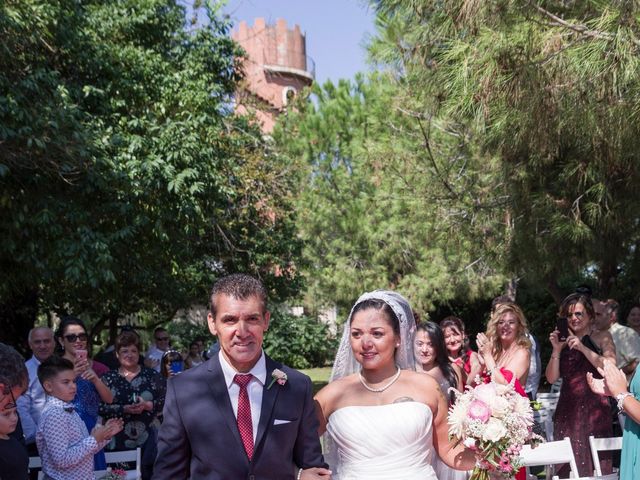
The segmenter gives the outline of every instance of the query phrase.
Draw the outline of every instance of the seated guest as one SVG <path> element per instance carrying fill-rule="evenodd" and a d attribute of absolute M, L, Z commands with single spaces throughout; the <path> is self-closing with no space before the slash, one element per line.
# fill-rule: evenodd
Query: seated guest
<path fill-rule="evenodd" d="M 63 318 L 57 331 L 57 336 L 64 358 L 73 363 L 76 376 L 76 394 L 72 402 L 77 412 L 85 423 L 88 431 L 92 431 L 97 422 L 98 410 L 101 401 L 109 404 L 113 399 L 113 394 L 106 385 L 102 382 L 101 377 L 109 370 L 106 366 L 89 358 L 88 351 L 88 336 L 83 322 L 76 317 L 68 316 Z M 107 466 L 103 451 L 99 451 L 95 457 L 95 470 L 104 470 Z"/>
<path fill-rule="evenodd" d="M 36 436 L 36 440 L 42 461 L 42 469 L 46 478 L 61 480 L 88 480 L 94 478 L 94 454 L 101 450 L 111 437 L 122 429 L 122 419 L 111 419 L 104 425 L 95 425 L 90 434 L 72 403 L 76 394 L 76 384 L 77 370 L 73 363 L 67 359 L 53 355 L 38 367 L 38 377 L 48 397 Z"/>
<path fill-rule="evenodd" d="M 157 428 L 159 424 L 157 418 L 163 407 L 166 389 L 165 381 L 154 369 L 139 365 L 140 349 L 140 338 L 135 332 L 125 331 L 117 337 L 115 345 L 116 355 L 120 365 L 118 369 L 109 372 L 103 376 L 103 380 L 115 395 L 111 404 L 101 403 L 99 413 L 105 418 L 121 417 L 124 421 L 124 429 L 115 436 L 107 446 L 106 450 L 130 450 L 142 447 L 142 476 L 143 480 L 151 478 L 156 451 Z"/>

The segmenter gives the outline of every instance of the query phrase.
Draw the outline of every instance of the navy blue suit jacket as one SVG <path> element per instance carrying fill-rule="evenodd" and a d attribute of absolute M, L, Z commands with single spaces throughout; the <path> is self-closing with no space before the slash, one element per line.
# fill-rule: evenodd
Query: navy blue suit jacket
<path fill-rule="evenodd" d="M 159 432 L 157 457 L 153 476 L 154 480 L 281 479 L 295 479 L 298 468 L 325 467 L 317 432 L 318 424 L 312 397 L 312 385 L 309 377 L 266 357 L 267 380 L 263 393 L 261 412 L 252 461 L 249 461 L 242 444 L 218 356 L 217 354 L 205 363 L 169 379 L 164 408 L 164 420 Z M 277 368 L 287 373 L 288 379 L 285 385 L 274 384 L 267 388 L 271 382 L 271 372 Z"/>

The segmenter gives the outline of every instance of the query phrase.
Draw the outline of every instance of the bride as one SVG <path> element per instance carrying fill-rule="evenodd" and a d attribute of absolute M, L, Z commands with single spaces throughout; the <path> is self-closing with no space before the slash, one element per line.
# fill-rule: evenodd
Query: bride
<path fill-rule="evenodd" d="M 448 439 L 447 422 L 447 400 L 434 378 L 414 372 L 414 348 L 415 322 L 408 302 L 399 294 L 389 291 L 375 291 L 362 295 L 355 304 L 346 323 L 334 366 L 330 383 L 315 396 L 321 434 L 327 432 L 326 458 L 333 472 L 332 478 L 342 480 L 400 478 L 410 480 L 437 480 L 432 465 L 435 451 L 446 464 L 459 470 L 470 470 L 475 464 L 474 454 L 460 446 L 454 448 Z"/>

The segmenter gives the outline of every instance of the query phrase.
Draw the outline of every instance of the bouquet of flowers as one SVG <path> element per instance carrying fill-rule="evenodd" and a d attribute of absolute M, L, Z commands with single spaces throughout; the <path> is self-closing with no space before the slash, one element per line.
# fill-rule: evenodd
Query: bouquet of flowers
<path fill-rule="evenodd" d="M 524 444 L 537 445 L 543 438 L 533 432 L 533 412 L 528 398 L 521 396 L 515 391 L 513 383 L 503 385 L 492 382 L 468 389 L 456 397 L 456 402 L 450 409 L 448 418 L 449 434 L 458 443 L 462 442 L 466 447 L 475 451 L 479 460 L 471 475 L 470 480 L 487 480 L 495 477 L 508 479 L 513 478 L 522 465 L 519 453 Z"/>
<path fill-rule="evenodd" d="M 125 480 L 126 478 L 126 472 L 125 470 L 116 468 L 117 469 L 113 469 L 110 467 L 108 467 L 105 475 L 100 478 L 100 480 Z"/>

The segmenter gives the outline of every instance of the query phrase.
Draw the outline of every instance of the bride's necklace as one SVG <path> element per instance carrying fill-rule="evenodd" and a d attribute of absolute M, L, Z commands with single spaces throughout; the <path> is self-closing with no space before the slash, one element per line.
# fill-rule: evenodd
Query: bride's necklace
<path fill-rule="evenodd" d="M 358 377 L 362 385 L 369 391 L 375 393 L 379 393 L 384 391 L 394 384 L 400 376 L 401 370 L 398 366 L 397 368 L 397 372 L 387 384 L 381 387 L 377 388 L 370 387 L 366 382 L 361 372 L 358 373 Z"/>

